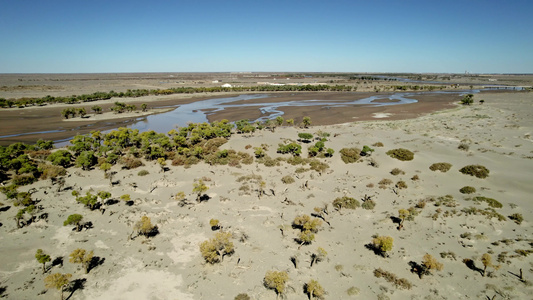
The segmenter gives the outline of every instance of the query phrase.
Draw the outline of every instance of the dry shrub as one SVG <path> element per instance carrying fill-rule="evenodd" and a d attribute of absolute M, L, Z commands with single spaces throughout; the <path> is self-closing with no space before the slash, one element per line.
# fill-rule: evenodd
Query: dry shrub
<path fill-rule="evenodd" d="M 35 151 L 28 151 L 27 153 L 30 158 L 35 159 L 45 160 L 51 153 L 51 151 L 49 150 L 37 150 Z"/>
<path fill-rule="evenodd" d="M 393 181 L 389 179 L 385 178 L 383 179 L 379 182 L 377 183 L 380 185 L 389 185 L 393 183 Z"/>
<path fill-rule="evenodd" d="M 340 210 L 342 208 L 351 209 L 355 209 L 360 206 L 360 205 L 359 201 L 351 197 L 344 196 L 342 197 L 337 198 L 333 201 L 333 205 L 335 208 Z"/>
<path fill-rule="evenodd" d="M 408 187 L 406 183 L 404 182 L 406 181 L 398 181 L 395 186 L 400 189 L 406 189 Z"/>
<path fill-rule="evenodd" d="M 436 163 L 432 164 L 429 168 L 430 170 L 435 171 L 447 172 L 452 166 L 451 164 L 444 162 L 439 162 L 441 163 Z"/>
<path fill-rule="evenodd" d="M 292 176 L 288 175 L 287 175 L 283 177 L 282 177 L 281 181 L 285 184 L 290 184 L 295 182 L 295 180 Z"/>
<path fill-rule="evenodd" d="M 411 289 L 412 285 L 407 279 L 403 278 L 399 278 L 394 274 L 390 272 L 385 271 L 380 268 L 374 270 L 374 276 L 378 278 L 382 277 L 387 281 L 394 284 L 397 287 L 401 289 Z"/>
<path fill-rule="evenodd" d="M 133 169 L 138 167 L 143 166 L 143 164 L 141 160 L 137 158 L 128 156 L 129 157 L 122 157 L 120 160 L 120 162 L 123 166 L 123 168 L 128 169 Z"/>
<path fill-rule="evenodd" d="M 466 186 L 462 187 L 459 191 L 463 194 L 471 194 L 476 192 L 476 189 L 473 187 L 469 186 Z"/>
<path fill-rule="evenodd" d="M 59 176 L 63 176 L 66 175 L 66 170 L 64 167 L 60 166 L 51 165 L 45 164 L 40 164 L 38 168 L 41 173 L 40 179 L 41 178 L 42 179 L 55 178 Z"/>
<path fill-rule="evenodd" d="M 12 179 L 12 184 L 20 186 L 25 185 L 31 184 L 37 180 L 34 176 L 33 174 L 23 174 L 19 175 L 14 175 Z"/>
<path fill-rule="evenodd" d="M 377 147 L 382 147 L 385 145 L 381 142 L 375 142 L 377 143 L 372 144 L 372 146 Z"/>
<path fill-rule="evenodd" d="M 340 152 L 342 161 L 347 164 L 350 163 L 354 163 L 358 160 L 359 160 L 361 156 L 360 157 L 361 150 L 357 148 L 344 148 L 340 150 Z"/>
<path fill-rule="evenodd" d="M 410 161 L 414 159 L 414 153 L 409 150 L 402 148 L 396 148 L 398 149 L 393 149 L 386 152 L 386 154 L 393 158 L 395 158 L 402 161 Z"/>
<path fill-rule="evenodd" d="M 402 170 L 398 168 L 395 168 L 391 170 L 390 174 L 395 175 L 395 176 L 398 175 L 402 174 L 402 175 L 406 173 Z"/>

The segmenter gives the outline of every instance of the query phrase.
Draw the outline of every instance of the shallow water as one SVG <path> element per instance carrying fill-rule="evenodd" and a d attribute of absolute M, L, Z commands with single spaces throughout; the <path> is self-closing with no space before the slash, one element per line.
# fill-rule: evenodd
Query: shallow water
<path fill-rule="evenodd" d="M 208 122 L 207 115 L 230 108 L 255 107 L 265 116 L 250 121 L 264 121 L 268 119 L 273 119 L 284 114 L 279 108 L 290 107 L 321 106 L 325 108 L 332 107 L 341 107 L 357 105 L 369 105 L 378 106 L 407 104 L 417 102 L 417 100 L 409 97 L 422 93 L 400 93 L 391 95 L 378 95 L 356 100 L 348 101 L 343 101 L 312 99 L 297 101 L 231 104 L 234 102 L 265 98 L 269 97 L 269 95 L 263 94 L 240 95 L 235 97 L 220 98 L 194 102 L 180 106 L 169 112 L 148 116 L 128 127 L 133 129 L 137 129 L 142 132 L 152 130 L 159 132 L 167 132 L 174 128 L 186 126 L 191 122 L 195 123 Z M 394 100 L 397 102 L 391 102 L 383 103 L 378 100 Z"/>
<path fill-rule="evenodd" d="M 268 119 L 273 119 L 284 114 L 280 109 L 284 107 L 291 107 L 320 106 L 326 109 L 333 107 L 342 107 L 362 105 L 380 106 L 399 105 L 419 102 L 412 97 L 419 95 L 423 95 L 439 93 L 446 94 L 455 94 L 478 93 L 480 90 L 469 90 L 467 91 L 431 91 L 406 93 L 405 92 L 388 95 L 376 95 L 361 99 L 347 100 L 332 100 L 314 99 L 279 102 L 247 103 L 231 104 L 235 102 L 259 99 L 271 97 L 269 94 L 248 94 L 231 97 L 209 99 L 181 105 L 169 106 L 176 108 L 168 112 L 141 117 L 129 121 L 127 126 L 123 124 L 119 127 L 126 127 L 139 130 L 141 132 L 153 130 L 153 131 L 165 133 L 178 127 L 187 126 L 188 123 L 197 123 L 208 122 L 207 115 L 230 108 L 255 107 L 264 115 L 259 118 L 251 121 L 264 121 Z M 0 136 L 0 138 L 9 137 L 20 136 L 32 134 L 45 134 L 49 132 L 28 132 L 20 134 L 7 136 Z M 71 138 L 54 141 L 58 147 L 68 145 Z M 89 124 L 78 127 L 89 127 L 95 124 Z M 380 102 L 380 100 L 393 101 L 395 102 Z M 73 136 L 77 130 L 73 129 Z M 243 115 L 242 119 L 248 118 Z M 354 98 L 358 95 L 354 93 Z"/>

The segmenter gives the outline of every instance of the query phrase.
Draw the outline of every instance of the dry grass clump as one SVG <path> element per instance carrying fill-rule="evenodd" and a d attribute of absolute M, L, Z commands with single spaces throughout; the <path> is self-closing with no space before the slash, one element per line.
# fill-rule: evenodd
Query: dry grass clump
<path fill-rule="evenodd" d="M 149 174 L 149 171 L 145 170 L 140 170 L 137 175 L 140 176 L 145 176 Z"/>
<path fill-rule="evenodd" d="M 375 201 L 371 199 L 368 199 L 362 202 L 364 203 L 361 206 L 363 209 L 370 210 L 374 209 L 376 205 L 376 203 Z"/>
<path fill-rule="evenodd" d="M 385 145 L 381 142 L 375 142 L 377 143 L 372 144 L 372 146 L 377 147 L 382 147 Z"/>
<path fill-rule="evenodd" d="M 459 170 L 461 173 L 477 177 L 478 178 L 485 178 L 489 176 L 490 171 L 485 167 L 481 165 L 467 165 Z"/>
<path fill-rule="evenodd" d="M 404 289 L 411 289 L 412 285 L 407 279 L 403 278 L 399 278 L 394 274 L 390 272 L 385 271 L 380 268 L 374 270 L 374 276 L 378 278 L 382 277 L 387 281 L 394 284 L 397 288 Z"/>
<path fill-rule="evenodd" d="M 342 208 L 351 209 L 355 209 L 360 206 L 360 205 L 359 201 L 354 198 L 345 196 L 337 198 L 333 201 L 333 205 L 336 209 L 340 210 Z"/>
<path fill-rule="evenodd" d="M 344 148 L 339 151 L 340 152 L 342 161 L 347 164 L 350 163 L 354 163 L 358 160 L 359 160 L 361 156 L 360 157 L 361 150 L 357 148 Z"/>
<path fill-rule="evenodd" d="M 124 169 L 133 169 L 144 165 L 140 159 L 133 157 L 122 157 L 119 162 L 122 164 Z"/>
<path fill-rule="evenodd" d="M 60 166 L 51 165 L 45 164 L 41 164 L 38 166 L 38 170 L 42 173 L 41 174 L 40 178 L 42 179 L 55 178 L 59 176 L 63 176 L 66 175 L 66 170 L 64 167 Z"/>
<path fill-rule="evenodd" d="M 404 182 L 406 181 L 398 181 L 395 186 L 399 189 L 406 189 L 408 187 L 406 183 Z"/>
<path fill-rule="evenodd" d="M 398 168 L 395 168 L 391 170 L 390 174 L 397 176 L 395 175 L 402 175 L 406 173 L 402 170 Z"/>
<path fill-rule="evenodd" d="M 393 181 L 389 179 L 385 178 L 383 179 L 379 182 L 377 183 L 380 185 L 389 185 L 393 183 Z"/>
<path fill-rule="evenodd" d="M 523 216 L 519 213 L 515 213 L 511 215 L 510 214 L 509 219 L 513 220 L 516 224 L 520 225 L 521 224 L 523 220 Z"/>
<path fill-rule="evenodd" d="M 476 192 L 476 191 L 475 187 L 469 186 L 466 186 L 462 187 L 459 191 L 463 194 L 471 194 Z"/>
<path fill-rule="evenodd" d="M 420 179 L 418 175 L 416 174 L 410 179 L 413 181 L 418 181 Z"/>
<path fill-rule="evenodd" d="M 485 197 L 481 196 L 476 197 L 472 198 L 473 201 L 478 202 L 485 202 L 487 203 L 489 207 L 496 208 L 502 208 L 503 206 L 500 202 L 492 198 Z"/>
<path fill-rule="evenodd" d="M 281 181 L 285 184 L 290 184 L 295 182 L 295 180 L 292 176 L 288 175 L 287 175 L 283 177 L 282 176 Z"/>
<path fill-rule="evenodd" d="M 402 148 L 396 148 L 398 149 L 393 149 L 386 152 L 386 154 L 393 158 L 395 158 L 402 161 L 410 161 L 414 159 L 414 153 L 409 150 Z"/>
<path fill-rule="evenodd" d="M 33 174 L 22 174 L 20 175 L 14 175 L 12 179 L 12 184 L 20 186 L 30 184 L 38 180 L 36 179 Z"/>
<path fill-rule="evenodd" d="M 468 151 L 469 149 L 469 145 L 466 143 L 460 143 L 458 147 L 459 150 Z"/>
<path fill-rule="evenodd" d="M 450 163 L 442 162 L 438 163 L 435 163 L 430 166 L 429 169 L 433 171 L 438 171 L 445 172 L 449 171 L 452 166 Z"/>

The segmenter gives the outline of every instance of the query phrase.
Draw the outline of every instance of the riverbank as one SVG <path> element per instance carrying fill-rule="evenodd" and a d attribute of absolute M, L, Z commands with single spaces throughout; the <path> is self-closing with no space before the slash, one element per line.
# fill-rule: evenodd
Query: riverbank
<path fill-rule="evenodd" d="M 107 130 L 132 124 L 143 120 L 143 116 L 135 113 L 127 116 L 123 114 L 105 114 L 106 118 L 77 119 L 81 122 L 67 122 L 61 115 L 61 111 L 66 108 L 85 108 L 86 112 L 91 112 L 91 107 L 95 105 L 101 106 L 104 112 L 109 112 L 115 100 L 111 99 L 79 104 L 57 104 L 22 108 L 0 109 L 0 128 L 4 137 L 0 138 L 0 145 L 6 145 L 17 142 L 33 143 L 39 139 L 58 140 L 63 140 L 79 134 L 86 134 L 93 130 Z M 305 115 L 311 117 L 313 125 L 327 125 L 373 119 L 373 114 L 388 114 L 390 120 L 394 120 L 411 118 L 436 111 L 453 107 L 453 103 L 460 100 L 459 95 L 441 94 L 418 95 L 414 97 L 419 102 L 405 105 L 377 106 L 367 105 L 363 106 L 329 107 L 317 106 L 313 107 L 289 106 L 280 108 L 285 119 L 294 119 L 297 125 Z M 143 103 L 147 103 L 151 115 L 153 109 L 158 110 L 204 100 L 216 98 L 227 98 L 238 94 L 217 93 L 206 95 L 186 95 L 152 96 L 136 98 L 119 99 L 123 103 L 139 106 Z M 266 93 L 269 97 L 254 100 L 254 102 L 272 102 L 297 101 L 317 99 L 340 102 L 380 95 L 391 95 L 387 93 L 364 93 L 356 92 L 346 93 L 320 92 L 318 93 Z M 255 119 L 261 117 L 262 113 L 258 108 L 250 107 L 236 107 L 207 114 L 209 122 L 225 119 L 232 121 L 244 119 Z M 45 134 L 34 134 L 39 132 L 45 132 Z"/>
<path fill-rule="evenodd" d="M 263 163 L 258 160 L 240 166 L 197 164 L 189 167 L 174 166 L 168 161 L 164 172 L 158 163 L 142 159 L 143 166 L 128 171 L 119 164 L 112 167 L 114 186 L 104 175 L 104 171 L 69 168 L 63 189 L 46 179 L 18 189 L 30 192 L 43 209 L 35 215 L 48 214 L 23 228 L 17 228 L 14 218 L 19 208 L 0 193 L 0 267 L 2 295 L 15 299 L 58 299 L 58 291 L 44 289 L 43 277 L 53 273 L 69 273 L 84 287 L 73 290 L 72 299 L 232 299 L 242 292 L 254 299 L 276 300 L 276 292 L 263 286 L 263 277 L 270 270 L 287 272 L 288 279 L 284 293 L 287 299 L 308 300 L 302 288 L 313 278 L 325 289 L 327 299 L 394 299 L 429 298 L 480 299 L 497 295 L 509 299 L 528 299 L 533 275 L 530 265 L 533 207 L 530 200 L 533 190 L 529 179 L 533 163 L 533 93 L 499 93 L 483 95 L 485 103 L 434 112 L 410 119 L 398 120 L 383 119 L 313 127 L 306 129 L 282 126 L 274 132 L 263 130 L 251 135 L 234 135 L 220 148 L 254 155 L 255 147 L 262 147 L 273 160 Z M 289 164 L 290 155 L 277 153 L 278 144 L 286 140 L 297 141 L 299 132 L 329 134 L 324 147 L 334 149 L 334 156 L 318 159 L 328 167 L 318 173 L 308 164 Z M 235 249 L 219 263 L 207 264 L 200 252 L 200 245 L 220 231 L 229 233 Z M 292 224 L 296 217 L 302 215 L 322 215 L 322 222 L 309 245 L 301 245 L 297 240 L 300 229 Z M 105 206 L 105 211 L 92 211 L 74 200 L 73 189 L 81 194 L 108 191 L 117 202 Z M 87 275 L 79 265 L 69 262 L 69 253 L 78 248 L 93 250 L 98 262 Z M 366 145 L 375 150 L 370 157 L 364 157 L 356 163 L 345 164 L 340 155 L 341 149 Z M 156 236 L 130 238 L 135 225 L 145 215 L 159 229 Z M 93 227 L 77 232 L 63 225 L 69 214 L 83 214 L 83 221 L 92 223 Z M 350 196 L 362 205 L 365 198 L 375 201 L 375 206 L 336 209 L 333 200 Z M 444 267 L 419 277 L 415 271 L 427 253 Z M 370 245 L 375 235 L 393 237 L 392 248 L 383 256 Z M 479 178 L 461 173 L 459 169 L 468 165 L 482 165 L 490 171 L 487 178 Z M 35 258 L 36 249 L 43 249 L 52 259 L 63 258 L 63 264 L 46 263 L 47 273 L 42 275 L 42 266 Z M 387 155 L 388 150 L 406 148 L 415 154 L 411 161 L 401 161 Z M 200 178 L 208 188 L 206 201 L 197 202 L 193 189 Z M 434 171 L 429 168 L 436 163 L 449 163 L 450 170 Z M 484 273 L 483 254 L 490 254 L 491 262 Z M 131 207 L 119 198 L 127 193 L 133 201 Z M 409 209 L 411 216 L 402 221 L 398 212 Z M 218 219 L 221 229 L 212 230 L 210 220 Z M 465 185 L 476 189 L 471 195 L 460 191 Z M 185 205 L 175 198 L 180 191 L 187 200 Z M 306 158 L 309 144 L 299 142 Z M 312 262 L 321 247 L 326 253 Z M 522 216 L 521 222 L 508 216 Z"/>

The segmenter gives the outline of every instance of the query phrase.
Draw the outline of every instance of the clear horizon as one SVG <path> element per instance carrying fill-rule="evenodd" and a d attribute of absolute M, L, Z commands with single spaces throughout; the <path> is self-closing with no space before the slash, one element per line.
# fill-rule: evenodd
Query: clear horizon
<path fill-rule="evenodd" d="M 436 3 L 429 1 L 304 1 L 272 1 L 263 3 L 237 0 L 225 3 L 211 0 L 179 3 L 172 1 L 93 1 L 87 2 L 22 0 L 0 2 L 0 35 L 2 39 L 0 50 L 0 73 L 168 73 L 273 72 L 412 73 L 529 74 L 533 73 L 533 40 L 530 33 L 533 23 L 530 13 L 533 9 L 533 2 L 520 0 L 510 1 L 448 1 Z"/>

